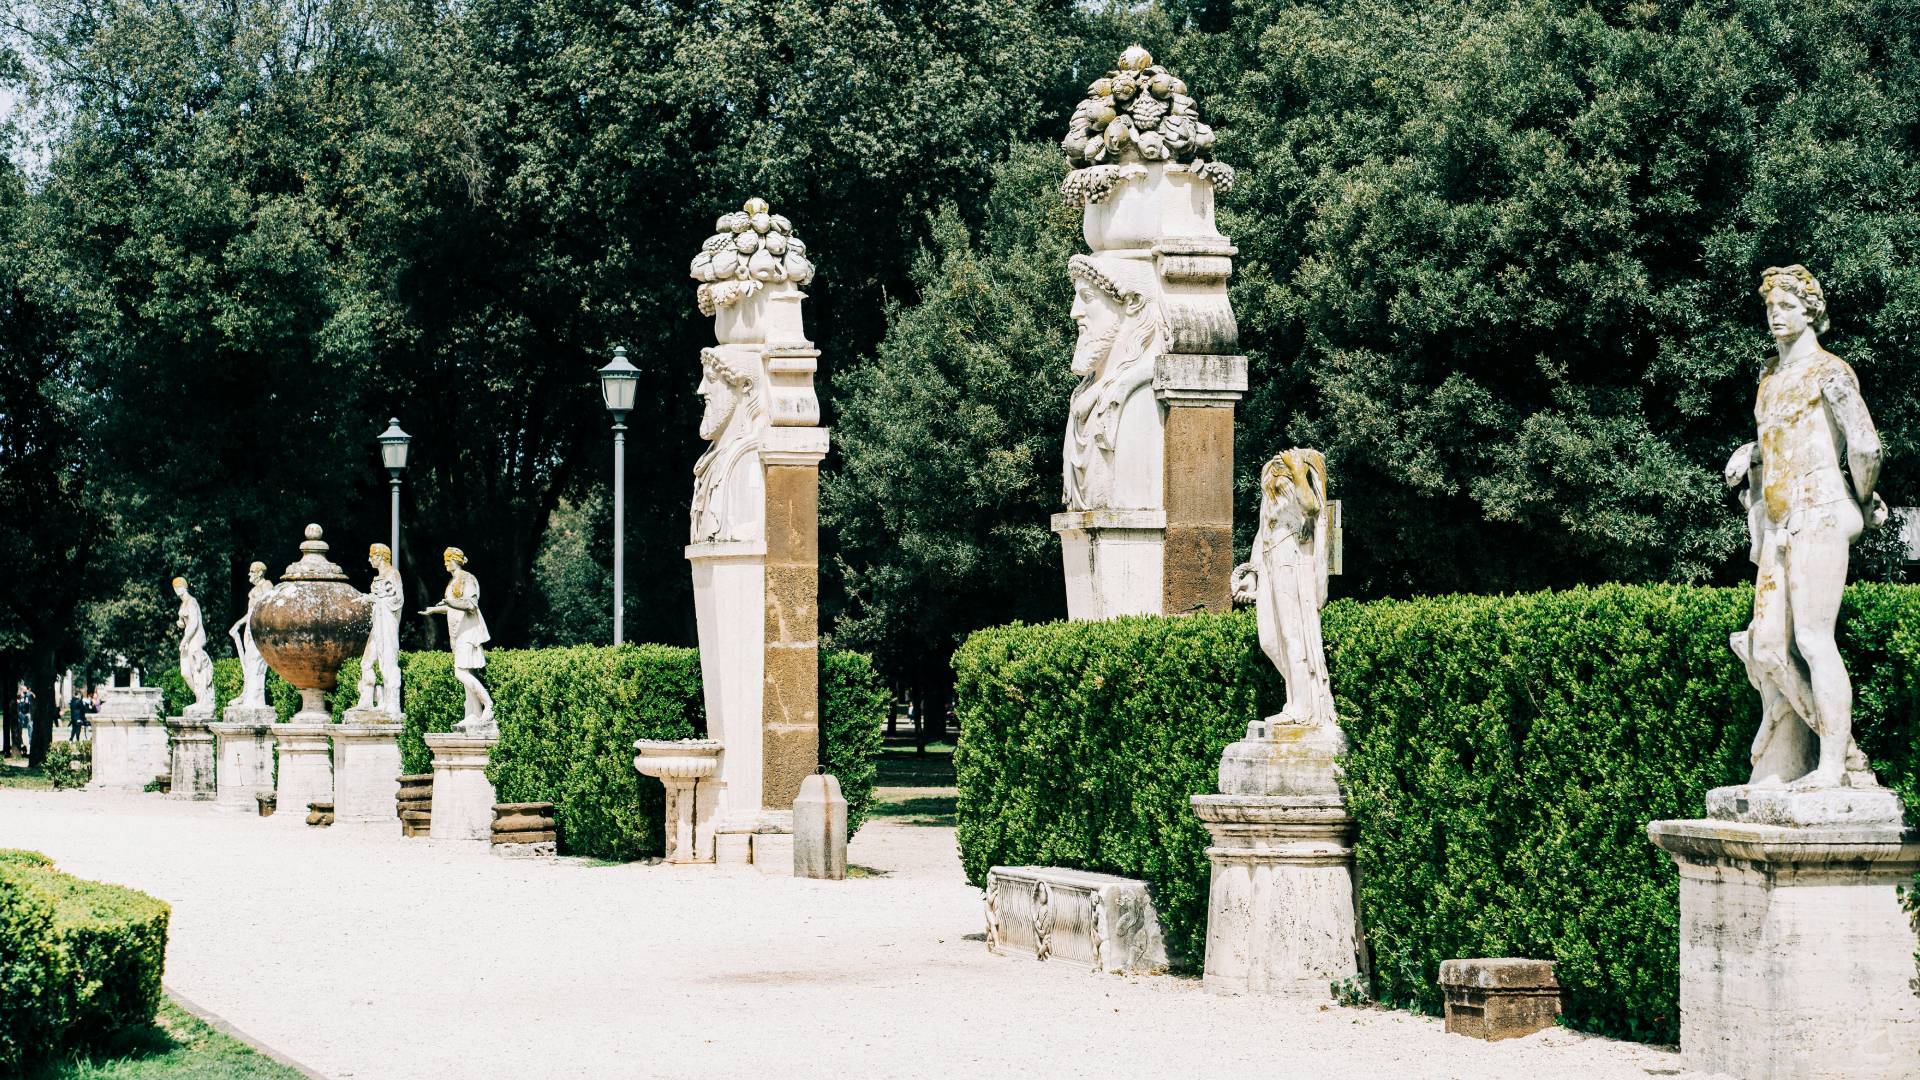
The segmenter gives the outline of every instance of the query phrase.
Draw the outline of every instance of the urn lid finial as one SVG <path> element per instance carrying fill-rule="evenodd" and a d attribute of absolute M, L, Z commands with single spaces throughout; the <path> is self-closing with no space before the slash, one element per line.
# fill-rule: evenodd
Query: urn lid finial
<path fill-rule="evenodd" d="M 305 540 L 299 545 L 302 556 L 298 561 L 288 566 L 282 576 L 282 581 L 344 581 L 349 580 L 341 567 L 327 558 L 329 546 L 323 539 L 323 530 L 319 524 L 308 524 L 305 529 Z"/>

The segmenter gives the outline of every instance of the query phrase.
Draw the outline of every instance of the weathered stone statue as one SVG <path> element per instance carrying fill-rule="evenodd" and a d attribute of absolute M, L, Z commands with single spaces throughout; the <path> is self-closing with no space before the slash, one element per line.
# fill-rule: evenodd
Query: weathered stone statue
<path fill-rule="evenodd" d="M 690 510 L 692 543 L 751 541 L 759 538 L 763 525 L 764 484 L 757 457 L 764 420 L 764 402 L 759 381 L 749 370 L 736 369 L 719 349 L 707 348 L 701 354 L 702 376 L 696 391 L 705 403 L 700 429 L 701 437 L 711 442 L 694 466 L 695 486 Z"/>
<path fill-rule="evenodd" d="M 1822 347 L 1817 336 L 1829 327 L 1823 288 L 1803 266 L 1768 268 L 1759 284 L 1777 353 L 1762 375 L 1755 405 L 1758 440 L 1741 446 L 1727 463 L 1725 477 L 1747 503 L 1752 561 L 1758 566 L 1753 620 L 1746 631 L 1732 635 L 1731 644 L 1762 698 L 1762 723 L 1752 747 L 1752 785 L 1806 788 L 1878 786 L 1851 735 L 1852 686 L 1834 638 L 1851 545 L 1864 528 L 1884 524 L 1888 511 L 1875 490 L 1882 448 L 1852 368 Z"/>
<path fill-rule="evenodd" d="M 476 578 L 464 569 L 467 558 L 459 548 L 449 546 L 443 554 L 444 565 L 450 576 L 441 604 L 425 610 L 421 614 L 446 616 L 455 674 L 465 690 L 464 719 L 454 727 L 461 734 L 493 737 L 498 732 L 493 713 L 493 701 L 476 673 L 486 665 L 482 645 L 491 638 L 478 606 L 480 589 Z"/>
<path fill-rule="evenodd" d="M 252 633 L 251 620 L 255 605 L 272 591 L 273 585 L 266 577 L 266 565 L 256 560 L 249 567 L 250 587 L 243 616 L 230 627 L 229 634 L 241 663 L 243 678 L 243 687 L 238 699 L 229 706 L 244 709 L 267 708 L 266 685 L 267 663 L 258 648 Z"/>
<path fill-rule="evenodd" d="M 195 701 L 182 712 L 188 717 L 211 716 L 214 708 L 213 666 L 206 648 L 207 639 L 201 607 L 189 591 L 185 577 L 175 577 L 172 582 L 174 591 L 181 601 L 176 623 L 182 634 L 179 645 L 180 671 Z"/>
<path fill-rule="evenodd" d="M 1263 467 L 1258 530 L 1252 548 L 1252 559 L 1235 569 L 1232 585 L 1235 598 L 1255 604 L 1259 639 L 1263 651 L 1283 676 L 1288 697 L 1282 712 L 1268 721 L 1338 728 L 1321 635 L 1321 608 L 1325 605 L 1329 572 L 1329 519 L 1324 456 L 1314 449 L 1292 449 L 1275 456 Z"/>
<path fill-rule="evenodd" d="M 1233 169 L 1210 158 L 1214 137 L 1182 82 L 1134 45 L 1110 72 L 1090 85 L 1061 145 L 1073 169 L 1060 188 L 1069 205 L 1083 212 L 1083 233 L 1090 252 L 1068 260 L 1076 295 L 1071 314 L 1079 330 L 1071 368 L 1080 378 L 1068 411 L 1063 442 L 1063 513 L 1053 516 L 1053 529 L 1061 538 L 1069 617 L 1080 619 L 1226 609 L 1230 604 L 1233 408 L 1246 387 L 1245 358 L 1237 354 L 1237 329 L 1225 287 L 1235 249 L 1215 225 L 1213 199 L 1232 185 Z"/>
<path fill-rule="evenodd" d="M 403 590 L 400 576 L 394 565 L 390 548 L 386 544 L 376 543 L 369 548 L 369 562 L 376 574 L 369 591 L 372 601 L 371 631 L 361 661 L 356 710 L 379 710 L 397 717 L 402 711 L 401 697 L 402 679 L 399 664 L 398 619 L 403 603 Z"/>

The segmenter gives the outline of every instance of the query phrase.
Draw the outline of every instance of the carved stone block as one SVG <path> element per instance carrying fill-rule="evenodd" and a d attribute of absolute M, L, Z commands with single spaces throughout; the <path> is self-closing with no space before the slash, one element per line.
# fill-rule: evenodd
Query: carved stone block
<path fill-rule="evenodd" d="M 1116 974 L 1144 974 L 1164 972 L 1168 965 L 1159 918 L 1144 882 L 1100 873 L 1055 867 L 995 867 L 989 871 L 986 895 L 987 941 L 990 950 L 999 954 L 1031 956 L 1039 960 L 1058 960 Z"/>
<path fill-rule="evenodd" d="M 1445 994 L 1445 1031 L 1491 1041 L 1525 1036 L 1554 1025 L 1561 1012 L 1561 992 L 1551 961 L 1519 958 L 1448 959 L 1441 964 L 1439 980 Z"/>

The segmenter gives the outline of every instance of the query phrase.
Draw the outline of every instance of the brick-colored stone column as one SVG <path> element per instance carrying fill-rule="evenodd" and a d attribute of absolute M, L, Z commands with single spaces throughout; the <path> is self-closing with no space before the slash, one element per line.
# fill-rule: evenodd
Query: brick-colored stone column
<path fill-rule="evenodd" d="M 774 808 L 789 807 L 798 794 L 802 780 L 818 766 L 819 727 L 818 648 L 818 456 L 767 451 L 762 458 L 766 462 L 765 651 L 763 711 L 763 805 Z"/>
<path fill-rule="evenodd" d="M 1165 513 L 1162 613 L 1171 614 L 1228 610 L 1231 605 L 1230 582 L 1233 566 L 1233 464 L 1235 403 L 1246 386 L 1245 358 L 1237 355 L 1170 354 L 1160 359 L 1155 392 L 1166 407 L 1164 454 Z"/>

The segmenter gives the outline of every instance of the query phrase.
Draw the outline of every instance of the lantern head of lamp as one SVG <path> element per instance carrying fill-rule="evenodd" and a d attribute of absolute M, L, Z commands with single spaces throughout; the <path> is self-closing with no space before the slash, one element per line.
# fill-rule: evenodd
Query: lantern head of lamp
<path fill-rule="evenodd" d="M 388 429 L 378 437 L 383 463 L 393 477 L 397 478 L 407 465 L 411 437 L 399 427 L 397 418 L 392 418 Z"/>
<path fill-rule="evenodd" d="M 606 406 L 613 414 L 616 423 L 623 423 L 626 416 L 633 408 L 637 391 L 638 369 L 627 360 L 625 347 L 616 347 L 613 360 L 599 370 L 601 389 Z"/>

